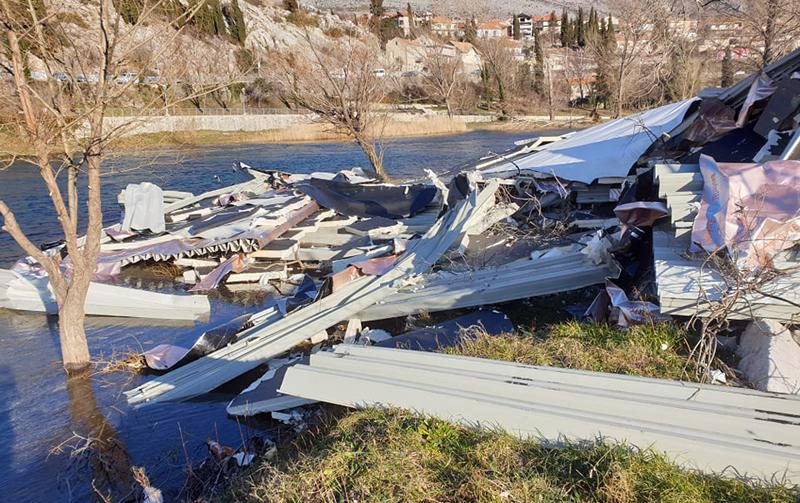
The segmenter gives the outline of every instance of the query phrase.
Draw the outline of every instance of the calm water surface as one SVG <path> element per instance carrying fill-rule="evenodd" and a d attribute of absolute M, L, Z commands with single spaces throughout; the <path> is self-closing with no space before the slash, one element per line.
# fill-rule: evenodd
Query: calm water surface
<path fill-rule="evenodd" d="M 121 373 L 67 381 L 59 364 L 57 317 L 34 314 L 21 314 L 0 309 L 0 444 L 3 453 L 0 466 L 0 501 L 91 501 L 90 481 L 102 489 L 126 482 L 131 466 L 144 466 L 153 485 L 162 489 L 168 502 L 179 497 L 189 456 L 195 463 L 206 455 L 204 442 L 210 438 L 238 447 L 247 428 L 226 416 L 225 405 L 232 391 L 217 393 L 198 402 L 158 405 L 138 410 L 128 408 L 121 393 L 150 378 Z M 106 178 L 103 190 L 103 208 L 106 225 L 118 220 L 120 212 L 115 196 L 128 184 L 148 180 L 165 188 L 198 193 L 242 180 L 242 175 L 231 168 L 236 159 L 260 168 L 272 168 L 292 172 L 335 171 L 367 163 L 354 145 L 338 143 L 307 144 L 222 146 L 185 149 L 156 149 L 128 154 L 112 160 L 114 174 Z M 231 299 L 212 292 L 212 316 L 208 322 L 184 325 L 142 320 L 94 317 L 87 318 L 88 339 L 93 357 L 101 359 L 117 352 L 146 349 L 161 343 L 189 344 L 204 330 L 243 313 L 256 311 L 264 298 Z M 535 135 L 531 133 L 474 132 L 455 136 L 387 141 L 385 160 L 388 172 L 397 179 L 422 177 L 424 167 L 442 173 L 478 157 L 512 147 L 514 141 Z M 16 211 L 17 220 L 36 244 L 59 239 L 58 224 L 36 171 L 18 164 L 0 173 L 0 198 Z M 9 267 L 22 253 L 7 233 L 0 231 L 0 266 Z M 102 439 L 99 456 L 76 455 L 72 447 L 82 445 L 83 436 Z M 140 286 L 178 292 L 179 286 L 151 281 Z"/>

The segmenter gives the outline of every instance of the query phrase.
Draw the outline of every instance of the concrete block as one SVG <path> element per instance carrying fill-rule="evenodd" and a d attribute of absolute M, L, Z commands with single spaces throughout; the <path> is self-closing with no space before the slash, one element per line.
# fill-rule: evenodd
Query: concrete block
<path fill-rule="evenodd" d="M 800 344 L 794 339 L 790 330 L 777 321 L 771 320 L 757 320 L 750 323 L 740 338 L 740 343 L 736 354 L 740 357 L 739 368 L 750 382 L 759 390 L 773 392 L 793 394 L 800 394 Z"/>

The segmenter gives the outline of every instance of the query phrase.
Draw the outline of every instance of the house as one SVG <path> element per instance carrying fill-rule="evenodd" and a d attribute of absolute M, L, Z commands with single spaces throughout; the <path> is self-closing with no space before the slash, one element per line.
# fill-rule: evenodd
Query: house
<path fill-rule="evenodd" d="M 532 16 L 532 22 L 534 27 L 542 32 L 560 32 L 561 25 L 561 21 L 559 17 L 552 18 L 549 14 L 542 16 Z"/>
<path fill-rule="evenodd" d="M 392 65 L 402 72 L 420 72 L 424 67 L 426 48 L 419 40 L 413 40 L 397 37 L 387 41 L 385 51 L 388 59 Z"/>
<path fill-rule="evenodd" d="M 533 36 L 533 31 L 534 25 L 532 16 L 525 14 L 518 14 L 516 17 L 518 20 L 520 28 L 520 34 L 522 39 L 531 39 Z M 514 19 L 513 17 L 508 22 L 507 35 L 513 38 L 513 25 Z"/>
<path fill-rule="evenodd" d="M 393 20 L 395 26 L 402 32 L 404 36 L 408 37 L 411 33 L 411 19 L 403 12 L 398 11 L 387 16 Z"/>
<path fill-rule="evenodd" d="M 566 79 L 570 89 L 570 101 L 579 100 L 584 100 L 590 93 L 596 82 L 596 79 L 594 75 L 583 78 L 572 78 Z"/>
<path fill-rule="evenodd" d="M 525 60 L 524 47 L 522 42 L 512 39 L 514 38 L 503 37 L 500 41 L 504 48 L 510 52 L 512 56 L 515 61 L 521 62 Z"/>
<path fill-rule="evenodd" d="M 455 20 L 438 16 L 434 16 L 431 21 L 431 31 L 435 34 L 443 38 L 453 38 L 459 36 L 463 29 L 461 23 Z"/>
<path fill-rule="evenodd" d="M 414 21 L 415 26 L 430 26 L 432 23 L 433 16 L 432 12 L 428 11 L 413 11 Z"/>
<path fill-rule="evenodd" d="M 668 26 L 671 33 L 672 33 L 690 38 L 697 38 L 699 22 L 695 19 L 683 18 L 673 18 L 668 21 Z"/>
<path fill-rule="evenodd" d="M 481 67 L 481 58 L 476 48 L 471 43 L 465 42 L 455 42 L 448 42 L 455 50 L 455 55 L 460 58 L 464 73 L 471 75 L 479 74 Z"/>
<path fill-rule="evenodd" d="M 500 20 L 489 20 L 491 21 L 479 22 L 477 25 L 477 38 L 506 38 L 508 35 L 508 26 L 507 22 Z"/>

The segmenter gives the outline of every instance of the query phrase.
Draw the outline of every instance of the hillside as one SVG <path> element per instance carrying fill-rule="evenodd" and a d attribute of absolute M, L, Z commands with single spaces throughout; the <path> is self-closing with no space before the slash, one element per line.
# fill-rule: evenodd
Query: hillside
<path fill-rule="evenodd" d="M 507 0 L 502 2 L 478 1 L 459 2 L 455 0 L 434 2 L 423 0 L 412 0 L 410 3 L 413 9 L 432 11 L 438 14 L 457 15 L 463 8 L 483 12 L 488 16 L 504 16 L 522 12 L 534 15 L 543 15 L 555 10 L 559 12 L 564 9 L 575 10 L 579 7 L 583 7 L 588 10 L 592 6 L 598 10 L 604 10 L 606 2 L 585 0 Z M 330 9 L 346 11 L 366 11 L 370 3 L 366 0 L 308 0 L 304 3 L 323 9 Z M 407 2 L 403 0 L 384 0 L 384 6 L 385 10 L 406 10 Z"/>
<path fill-rule="evenodd" d="M 157 68 L 149 69 L 159 73 L 165 79 L 175 78 L 186 81 L 201 81 L 239 73 L 244 65 L 257 63 L 257 58 L 275 50 L 296 50 L 306 30 L 315 42 L 328 37 L 327 33 L 357 30 L 352 22 L 326 12 L 316 15 L 312 23 L 301 26 L 290 21 L 289 12 L 284 9 L 280 0 L 239 0 L 246 29 L 246 36 L 243 45 L 230 35 L 211 35 L 193 26 L 187 26 L 179 33 L 169 24 L 168 20 L 149 22 L 144 26 L 139 26 L 132 37 L 123 37 L 123 50 L 135 47 L 132 67 L 136 67 L 136 59 L 148 61 L 155 57 Z M 48 13 L 58 20 L 60 25 L 78 47 L 93 55 L 89 60 L 100 61 L 97 47 L 99 14 L 96 6 L 81 0 L 44 0 Z M 42 62 L 31 61 L 32 70 L 44 70 Z M 121 33 L 132 33 L 131 26 L 124 23 L 120 26 Z M 225 7 L 231 5 L 231 0 L 220 0 L 220 6 Z M 89 73 L 97 71 L 91 68 L 79 73 Z M 75 71 L 69 68 L 63 68 L 70 73 Z M 166 52 L 163 47 L 171 47 Z"/>

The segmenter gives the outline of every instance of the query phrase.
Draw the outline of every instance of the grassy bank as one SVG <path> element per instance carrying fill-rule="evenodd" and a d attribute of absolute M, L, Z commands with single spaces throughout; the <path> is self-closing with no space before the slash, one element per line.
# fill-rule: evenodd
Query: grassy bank
<path fill-rule="evenodd" d="M 695 473 L 681 469 L 656 452 L 633 450 L 619 445 L 575 444 L 559 449 L 546 448 L 535 441 L 523 441 L 502 432 L 476 431 L 431 418 L 421 418 L 407 412 L 370 410 L 353 412 L 328 406 L 326 419 L 313 431 L 302 434 L 295 443 L 280 450 L 277 459 L 265 461 L 231 482 L 217 501 L 507 501 L 698 502 L 797 502 L 800 492 L 781 485 L 769 485 Z M 450 353 L 521 362 L 670 378 L 685 378 L 686 352 L 686 333 L 672 325 L 641 326 L 624 333 L 613 328 L 562 321 L 535 333 L 508 334 L 500 337 L 483 336 L 459 348 L 450 349 Z"/>
<path fill-rule="evenodd" d="M 212 130 L 172 131 L 135 134 L 115 139 L 112 149 L 119 152 L 165 147 L 176 148 L 244 144 L 296 143 L 307 142 L 338 141 L 349 141 L 348 137 L 331 131 L 321 124 L 298 124 L 288 128 L 257 131 L 218 131 Z M 386 139 L 459 134 L 477 130 L 491 130 L 512 132 L 519 131 L 535 131 L 547 125 L 530 122 L 507 121 L 484 123 L 466 123 L 460 120 L 443 117 L 432 117 L 413 121 L 390 121 L 384 128 L 382 137 Z M 32 154 L 30 146 L 26 140 L 8 132 L 0 130 L 0 158 L 5 159 L 15 156 L 23 156 Z M 570 127 L 566 124 L 559 125 L 550 125 L 546 127 Z"/>

